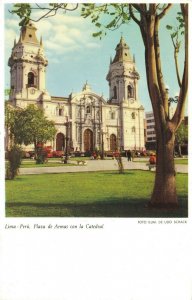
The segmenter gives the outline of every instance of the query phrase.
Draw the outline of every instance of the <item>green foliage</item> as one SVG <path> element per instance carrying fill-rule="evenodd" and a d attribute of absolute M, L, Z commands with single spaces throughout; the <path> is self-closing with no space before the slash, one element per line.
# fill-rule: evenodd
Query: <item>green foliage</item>
<path fill-rule="evenodd" d="M 6 179 L 14 179 L 16 175 L 18 175 L 20 164 L 21 166 L 22 154 L 22 148 L 19 146 L 15 145 L 8 151 L 7 156 L 8 160 L 8 164 L 6 166 Z"/>
<path fill-rule="evenodd" d="M 129 14 L 129 5 L 127 4 L 112 4 L 114 3 L 106 4 L 99 4 L 89 3 L 91 4 L 85 3 L 87 4 L 82 4 L 81 12 L 81 16 L 85 18 L 89 17 L 90 18 L 92 23 L 101 30 L 97 31 L 99 32 L 92 33 L 93 37 L 99 37 L 100 39 L 105 35 L 107 30 L 114 30 L 118 28 L 123 24 L 127 23 L 128 24 L 131 18 Z M 105 21 L 104 19 L 105 16 Z"/>
<path fill-rule="evenodd" d="M 5 126 L 9 128 L 13 125 L 14 119 L 14 114 L 15 110 L 14 110 L 13 106 L 9 105 L 9 104 L 6 100 L 5 105 Z"/>
<path fill-rule="evenodd" d="M 11 91 L 10 89 L 5 89 L 4 92 L 5 96 L 9 96 Z"/>
<path fill-rule="evenodd" d="M 154 172 L 144 171 L 132 171 L 128 170 L 122 176 L 113 171 L 103 172 L 67 173 L 55 174 L 29 175 L 20 176 L 19 180 L 9 181 L 6 182 L 6 216 L 35 217 L 39 216 L 44 217 L 48 216 L 51 217 L 57 216 L 61 217 L 172 217 L 187 217 L 187 194 L 188 174 L 178 174 L 176 179 L 177 181 L 177 187 L 180 204 L 179 210 L 170 210 L 146 209 L 146 203 L 147 203 L 153 188 L 154 176 Z"/>
<path fill-rule="evenodd" d="M 23 144 L 28 145 L 34 143 L 35 149 L 36 149 L 38 143 L 45 143 L 49 140 L 53 139 L 56 132 L 55 126 L 53 121 L 48 120 L 44 114 L 43 110 L 33 105 L 29 105 L 27 108 L 21 109 L 15 109 L 12 120 L 10 124 L 10 131 L 14 138 L 14 142 L 19 145 Z"/>
<path fill-rule="evenodd" d="M 172 30 L 173 28 L 173 26 L 167 25 L 166 24 L 166 28 L 169 30 Z"/>
<path fill-rule="evenodd" d="M 185 144 L 186 143 L 188 143 L 188 126 L 183 123 L 181 123 L 181 124 L 177 131 L 176 132 L 175 139 L 175 143 L 178 149 L 179 156 L 182 156 L 181 146 Z"/>
<path fill-rule="evenodd" d="M 176 132 L 176 144 L 180 145 L 184 145 L 183 144 L 188 142 L 188 125 L 186 125 L 183 123 L 182 122 L 180 126 Z"/>
<path fill-rule="evenodd" d="M 39 4 L 35 3 L 28 4 L 30 3 L 18 3 L 13 5 L 13 9 L 9 12 L 12 14 L 16 14 L 21 20 L 19 24 L 20 26 L 24 26 L 31 20 L 31 15 L 34 10 L 37 12 L 38 10 L 43 12 L 41 16 L 37 19 L 32 21 L 38 22 L 41 19 L 51 17 L 57 14 L 58 11 L 60 10 L 64 13 L 69 10 L 70 11 L 77 9 L 78 5 L 79 4 L 65 3 L 48 3 L 50 4 L 43 3 Z"/>
<path fill-rule="evenodd" d="M 31 5 L 28 3 L 16 3 L 18 4 L 14 4 L 13 9 L 11 12 L 12 14 L 16 14 L 22 19 L 20 23 L 18 24 L 21 26 L 23 26 L 27 24 L 30 18 L 31 12 Z"/>
<path fill-rule="evenodd" d="M 9 132 L 9 138 L 11 143 L 13 139 L 12 131 L 11 133 L 10 127 L 11 129 L 14 125 L 14 122 L 15 110 L 13 106 L 11 106 L 6 100 L 5 105 L 5 127 L 7 128 L 7 132 Z"/>
<path fill-rule="evenodd" d="M 181 12 L 177 12 L 177 15 L 176 20 L 178 21 L 178 25 L 176 26 L 167 25 L 166 28 L 166 29 L 170 31 L 170 35 L 176 52 L 179 52 L 182 40 L 182 35 L 184 35 L 184 33 L 185 25 L 183 16 Z"/>

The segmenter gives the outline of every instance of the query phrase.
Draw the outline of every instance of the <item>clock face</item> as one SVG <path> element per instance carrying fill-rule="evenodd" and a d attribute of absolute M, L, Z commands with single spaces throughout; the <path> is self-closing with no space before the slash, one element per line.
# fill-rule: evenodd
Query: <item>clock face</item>
<path fill-rule="evenodd" d="M 33 87 L 30 91 L 31 94 L 35 94 L 35 89 Z"/>

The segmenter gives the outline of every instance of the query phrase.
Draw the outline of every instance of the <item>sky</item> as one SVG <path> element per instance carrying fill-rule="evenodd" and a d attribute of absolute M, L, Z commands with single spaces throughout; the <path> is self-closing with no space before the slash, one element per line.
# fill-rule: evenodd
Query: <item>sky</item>
<path fill-rule="evenodd" d="M 106 77 L 109 69 L 110 57 L 114 58 L 115 50 L 122 34 L 130 48 L 130 53 L 135 55 L 136 63 L 136 68 L 140 75 L 139 86 L 139 98 L 147 113 L 152 110 L 147 87 L 145 71 L 144 48 L 139 29 L 137 25 L 132 21 L 130 24 L 121 26 L 118 30 L 112 31 L 108 31 L 107 35 L 101 40 L 92 36 L 92 32 L 96 32 L 99 30 L 91 23 L 90 19 L 85 19 L 80 16 L 78 11 L 70 13 L 57 15 L 57 16 L 42 20 L 36 23 L 37 31 L 37 37 L 42 36 L 45 51 L 49 64 L 47 68 L 46 79 L 46 88 L 52 96 L 67 96 L 72 92 L 76 93 L 81 91 L 83 86 L 86 81 L 90 84 L 93 91 L 99 95 L 103 95 L 106 100 L 109 98 L 109 89 Z M 162 20 L 160 28 L 160 37 L 162 65 L 165 82 L 169 89 L 171 98 L 178 94 L 179 88 L 177 82 L 173 57 L 173 47 L 169 33 L 166 28 L 167 24 L 172 25 L 176 25 L 176 21 L 175 17 L 178 6 L 174 4 L 174 8 L 170 10 L 167 16 Z M 18 17 L 10 14 L 7 10 L 11 8 L 11 4 L 5 4 L 5 44 L 5 88 L 9 88 L 10 82 L 10 78 L 9 67 L 6 65 L 11 52 L 15 36 L 18 42 L 20 30 Z M 182 72 L 183 60 L 183 46 L 180 55 L 180 64 Z M 36 18 L 40 15 L 38 13 L 32 17 Z"/>

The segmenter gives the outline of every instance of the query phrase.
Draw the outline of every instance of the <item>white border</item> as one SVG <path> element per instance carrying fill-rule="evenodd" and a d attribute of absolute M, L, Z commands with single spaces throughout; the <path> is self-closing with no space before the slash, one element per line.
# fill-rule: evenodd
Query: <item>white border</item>
<path fill-rule="evenodd" d="M 157 223 L 138 225 L 138 219 L 98 218 L 6 218 L 1 214 L 4 209 L 4 202 L 0 201 L 0 213 L 1 217 L 0 230 L 0 237 L 1 241 L 0 252 L 1 256 L 0 260 L 3 276 L 0 280 L 0 299 L 5 300 L 58 300 L 62 299 L 71 300 L 77 299 L 82 300 L 120 300 L 191 300 L 192 295 L 191 284 L 192 275 L 191 242 L 192 238 L 191 223 L 191 204 L 189 211 L 188 224 L 178 224 L 170 223 L 170 219 L 163 219 L 163 224 L 158 224 L 158 219 L 151 219 Z M 46 230 L 42 229 L 4 230 L 5 223 L 31 225 L 36 223 L 40 225 L 51 224 L 81 224 L 104 224 L 104 229 L 91 229 L 77 230 L 73 229 L 63 230 Z M 2 41 L 0 49 L 2 65 L 4 61 L 3 51 L 4 25 L 1 20 L 1 29 L 0 34 Z M 4 133 L 3 127 L 4 121 L 2 116 L 0 120 L 1 131 L 0 140 L 2 146 Z M 190 58 L 189 75 L 189 100 L 191 95 L 191 60 Z M 4 10 L 3 3 L 0 3 L 0 18 L 4 21 Z M 1 171 L 0 190 L 4 191 L 4 175 Z M 1 147 L 0 154 L 1 170 L 3 170 L 3 152 Z M 1 76 L 1 100 L 3 96 L 3 76 Z M 189 104 L 189 122 L 191 131 L 191 109 Z M 191 195 L 191 175 L 189 176 L 189 195 Z M 189 147 L 190 158 L 192 149 L 190 138 Z M 1 113 L 3 111 L 3 100 L 0 104 Z M 191 3 L 190 5 L 190 24 L 191 22 Z M 188 169 L 191 170 L 191 158 Z M 189 52 L 192 53 L 191 42 Z M 189 27 L 191 37 L 191 26 Z M 5 3 L 12 3 L 10 0 Z"/>

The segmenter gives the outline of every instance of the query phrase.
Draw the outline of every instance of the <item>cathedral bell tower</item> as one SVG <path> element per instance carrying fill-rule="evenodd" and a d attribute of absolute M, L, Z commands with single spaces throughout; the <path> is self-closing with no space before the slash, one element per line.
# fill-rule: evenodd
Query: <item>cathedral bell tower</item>
<path fill-rule="evenodd" d="M 135 60 L 131 56 L 128 45 L 126 43 L 123 37 L 121 37 L 120 41 L 116 48 L 116 54 L 113 60 L 111 60 L 108 74 L 106 78 L 109 83 L 109 103 L 120 105 L 123 101 L 128 101 L 129 105 L 136 104 L 138 97 L 138 87 L 137 83 L 139 78 L 139 74 L 135 69 Z"/>
<path fill-rule="evenodd" d="M 12 49 L 12 53 L 9 59 L 8 64 L 10 66 L 11 80 L 10 87 L 11 91 L 10 96 L 10 101 L 15 105 L 21 106 L 25 106 L 30 103 L 35 103 L 45 98 L 49 99 L 50 97 L 45 89 L 45 78 L 46 66 L 49 64 L 45 56 L 41 37 L 40 43 L 36 36 L 36 28 L 33 23 L 30 21 L 21 28 L 20 37 L 18 42 L 14 41 L 14 45 Z"/>

